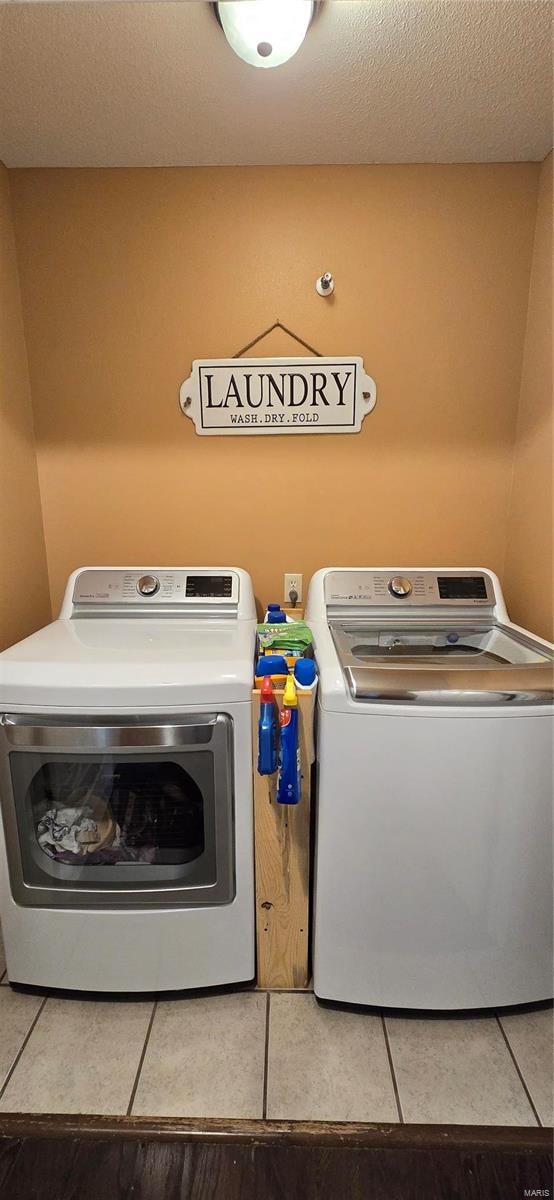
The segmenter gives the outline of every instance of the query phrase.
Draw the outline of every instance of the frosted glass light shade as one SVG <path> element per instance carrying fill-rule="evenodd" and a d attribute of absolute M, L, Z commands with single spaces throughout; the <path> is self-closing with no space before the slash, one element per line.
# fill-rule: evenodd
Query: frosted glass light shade
<path fill-rule="evenodd" d="M 313 0 L 220 0 L 217 8 L 222 27 L 229 44 L 238 56 L 251 65 L 262 68 L 269 68 L 281 65 L 293 57 L 302 44 L 313 14 Z"/>

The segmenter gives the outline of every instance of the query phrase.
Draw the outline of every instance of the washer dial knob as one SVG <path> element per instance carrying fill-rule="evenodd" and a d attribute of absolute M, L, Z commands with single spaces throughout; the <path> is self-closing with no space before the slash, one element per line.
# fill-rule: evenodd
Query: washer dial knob
<path fill-rule="evenodd" d="M 145 597 L 150 597 L 155 595 L 159 591 L 160 583 L 156 576 L 150 575 L 145 575 L 138 580 L 137 587 L 139 594 Z"/>
<path fill-rule="evenodd" d="M 411 583 L 407 578 L 399 576 L 393 576 L 388 584 L 388 589 L 391 595 L 397 598 L 408 598 L 412 591 L 412 587 Z"/>

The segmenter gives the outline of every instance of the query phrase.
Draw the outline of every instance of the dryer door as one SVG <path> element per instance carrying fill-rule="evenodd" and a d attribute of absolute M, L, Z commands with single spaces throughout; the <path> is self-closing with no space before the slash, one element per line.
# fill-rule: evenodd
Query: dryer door
<path fill-rule="evenodd" d="M 235 895 L 233 825 L 233 722 L 227 714 L 217 713 L 167 719 L 163 724 L 145 723 L 32 721 L 7 715 L 2 721 L 1 793 L 13 898 L 21 905 L 68 907 L 192 906 L 229 903 Z"/>

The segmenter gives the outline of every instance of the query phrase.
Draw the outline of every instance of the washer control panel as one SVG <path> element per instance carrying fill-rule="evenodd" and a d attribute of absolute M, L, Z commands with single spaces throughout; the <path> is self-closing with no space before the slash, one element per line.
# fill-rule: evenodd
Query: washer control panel
<path fill-rule="evenodd" d="M 496 600 L 490 576 L 467 569 L 435 571 L 385 570 L 360 569 L 349 571 L 330 571 L 325 578 L 325 599 L 327 606 L 385 605 L 400 608 L 404 606 L 430 605 L 443 607 L 448 605 L 467 606 L 492 606 Z"/>
<path fill-rule="evenodd" d="M 155 568 L 150 571 L 142 569 L 133 570 L 103 569 L 82 571 L 76 579 L 73 595 L 73 605 L 77 608 L 81 606 L 138 607 L 181 607 L 185 610 L 214 607 L 237 608 L 239 596 L 239 578 L 235 573 L 215 574 L 213 570 L 159 569 Z"/>

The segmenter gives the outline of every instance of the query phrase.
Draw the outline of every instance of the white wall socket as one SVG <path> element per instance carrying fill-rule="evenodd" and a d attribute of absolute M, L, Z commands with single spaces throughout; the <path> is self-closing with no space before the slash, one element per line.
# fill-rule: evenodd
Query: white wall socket
<path fill-rule="evenodd" d="M 293 572 L 295 573 L 284 573 L 284 596 L 285 604 L 290 605 L 290 591 L 295 590 L 298 595 L 297 604 L 300 604 L 302 600 L 302 589 L 303 577 L 301 573 Z"/>

